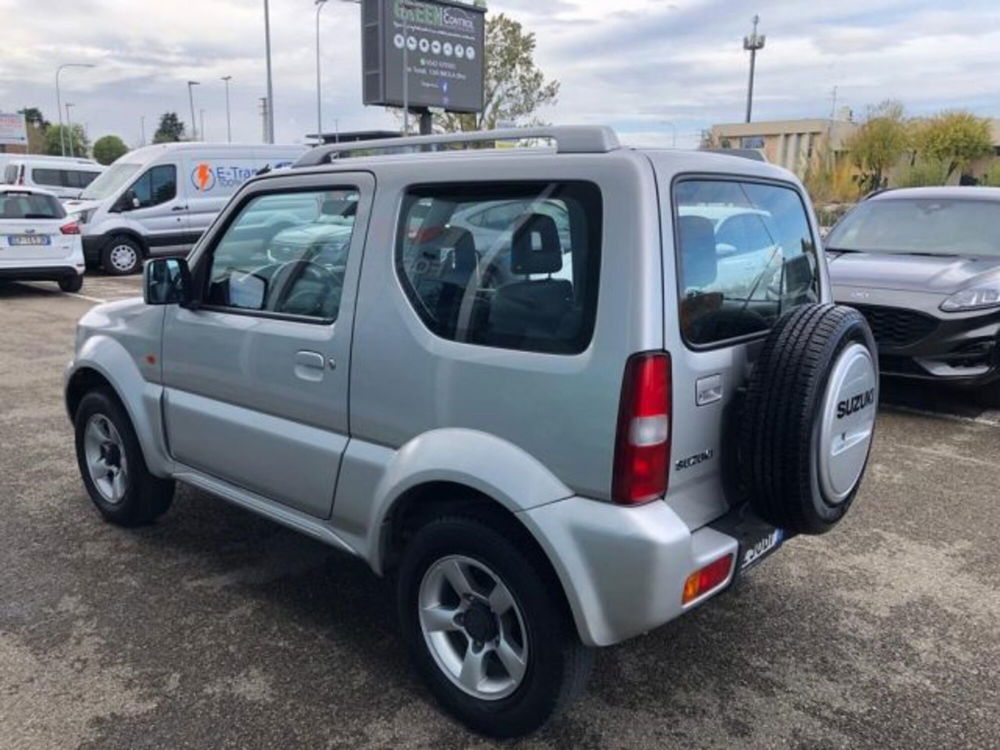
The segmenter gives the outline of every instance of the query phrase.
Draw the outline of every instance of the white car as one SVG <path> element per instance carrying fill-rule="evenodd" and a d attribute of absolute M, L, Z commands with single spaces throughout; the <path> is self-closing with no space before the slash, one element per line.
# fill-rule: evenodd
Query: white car
<path fill-rule="evenodd" d="M 53 193 L 30 187 L 0 185 L 0 280 L 49 280 L 58 282 L 61 291 L 78 292 L 82 286 L 85 267 L 79 226 L 76 221 L 68 217 L 61 203 Z"/>

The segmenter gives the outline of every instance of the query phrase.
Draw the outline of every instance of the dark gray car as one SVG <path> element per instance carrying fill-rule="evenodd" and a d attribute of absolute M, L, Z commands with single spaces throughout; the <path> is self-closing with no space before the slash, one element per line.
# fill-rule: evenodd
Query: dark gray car
<path fill-rule="evenodd" d="M 876 194 L 858 205 L 836 225 L 825 240 L 835 300 L 859 309 L 868 319 L 877 340 L 882 374 L 935 380 L 977 388 L 986 403 L 1000 406 L 1000 188 L 939 187 L 892 190 Z"/>

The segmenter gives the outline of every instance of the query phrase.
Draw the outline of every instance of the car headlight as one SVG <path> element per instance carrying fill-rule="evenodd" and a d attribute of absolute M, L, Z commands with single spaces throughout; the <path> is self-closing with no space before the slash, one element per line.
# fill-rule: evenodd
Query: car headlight
<path fill-rule="evenodd" d="M 940 310 L 947 312 L 960 312 L 981 309 L 1000 307 L 1000 281 L 991 284 L 975 287 L 960 291 L 954 294 L 941 303 Z"/>

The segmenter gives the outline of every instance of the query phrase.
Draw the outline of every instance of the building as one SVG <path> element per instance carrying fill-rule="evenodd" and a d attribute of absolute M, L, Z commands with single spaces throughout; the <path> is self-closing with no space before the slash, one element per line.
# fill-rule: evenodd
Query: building
<path fill-rule="evenodd" d="M 722 124 L 712 126 L 710 132 L 714 147 L 728 148 L 756 149 L 763 153 L 768 162 L 782 166 L 802 176 L 810 165 L 823 154 L 832 152 L 835 158 L 839 158 L 846 152 L 845 143 L 857 128 L 857 124 L 851 120 L 849 111 L 845 110 L 838 119 L 821 118 Z"/>

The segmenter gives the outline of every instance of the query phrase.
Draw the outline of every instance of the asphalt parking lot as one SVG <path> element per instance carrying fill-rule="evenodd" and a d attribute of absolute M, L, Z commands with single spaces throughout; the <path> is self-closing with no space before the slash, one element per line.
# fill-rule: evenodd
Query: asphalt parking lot
<path fill-rule="evenodd" d="M 61 374 L 71 352 L 75 320 L 96 302 L 134 295 L 140 280 L 90 277 L 79 295 L 67 295 L 46 284 L 0 284 L 0 645 L 0 745 L 4 748 L 192 748 L 483 747 L 489 745 L 438 713 L 408 667 L 394 627 L 389 590 L 359 562 L 189 488 L 180 488 L 172 510 L 154 526 L 131 532 L 100 522 L 80 484 L 61 396 Z M 828 536 L 796 539 L 717 603 L 643 637 L 600 652 L 589 691 L 572 709 L 523 746 L 567 748 L 641 747 L 1000 748 L 1000 502 L 1000 416 L 946 393 L 890 388 L 864 489 L 848 519 Z"/>

